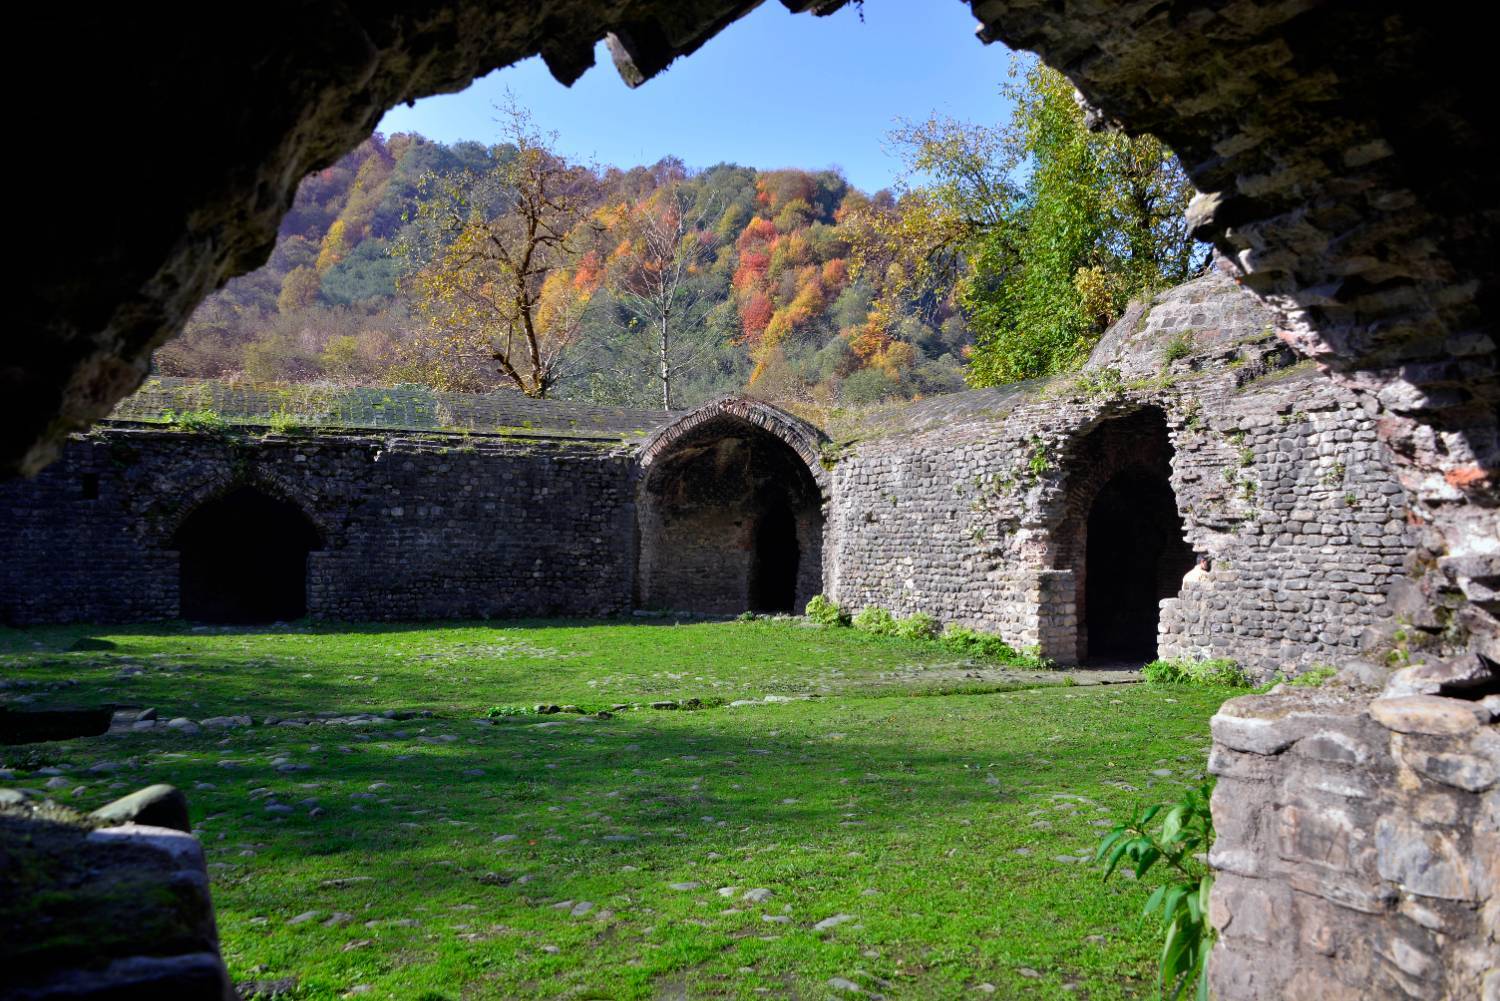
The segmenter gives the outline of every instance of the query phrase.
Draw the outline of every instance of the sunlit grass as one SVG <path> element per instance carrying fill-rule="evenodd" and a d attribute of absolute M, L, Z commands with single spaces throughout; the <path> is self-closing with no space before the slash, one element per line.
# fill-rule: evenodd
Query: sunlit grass
<path fill-rule="evenodd" d="M 89 809 L 130 788 L 165 780 L 186 789 L 209 857 L 225 955 L 237 980 L 298 977 L 297 998 L 334 998 L 367 984 L 366 997 L 827 998 L 837 977 L 891 998 L 1150 998 L 1157 947 L 1138 913 L 1147 891 L 1129 882 L 1104 884 L 1085 860 L 1109 816 L 1145 799 L 1172 798 L 1202 771 L 1209 715 L 1229 690 L 1144 686 L 1062 687 L 1056 674 L 1002 676 L 926 644 L 783 623 L 563 623 L 194 632 L 179 627 L 0 632 L 0 673 L 42 685 L 5 691 L 43 704 L 124 702 L 157 707 L 162 717 L 251 713 L 258 726 L 191 736 L 153 732 L 3 751 L 8 765 L 55 766 L 85 788 L 63 799 Z M 688 712 L 636 709 L 602 722 L 555 717 L 475 721 L 489 705 L 556 702 L 588 707 L 690 697 L 726 703 L 770 695 L 822 697 Z M 364 727 L 259 725 L 268 713 L 431 709 L 436 716 Z M 106 776 L 86 771 L 104 759 L 129 765 Z M 68 652 L 85 635 L 114 648 Z M 963 685 L 992 689 L 978 694 L 940 694 Z M 772 891 L 763 902 L 742 899 L 754 887 Z M 7 783 L 34 784 L 25 770 Z"/>

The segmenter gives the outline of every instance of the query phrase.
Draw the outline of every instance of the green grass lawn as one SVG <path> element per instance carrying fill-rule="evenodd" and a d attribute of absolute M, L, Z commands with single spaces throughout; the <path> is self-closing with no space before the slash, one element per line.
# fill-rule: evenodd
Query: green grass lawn
<path fill-rule="evenodd" d="M 934 645 L 783 622 L 674 623 L 645 621 L 191 630 L 183 626 L 0 631 L 0 679 L 32 683 L 0 691 L 6 705 L 150 704 L 162 717 L 252 714 L 255 727 L 189 735 L 159 730 L 5 750 L 0 784 L 39 788 L 56 768 L 69 782 L 50 794 L 84 810 L 154 781 L 184 788 L 210 862 L 224 955 L 237 981 L 296 977 L 295 998 L 821 998 L 853 996 L 840 981 L 889 998 L 1147 998 L 1155 995 L 1153 927 L 1138 915 L 1150 887 L 1117 878 L 1105 884 L 1087 857 L 1110 818 L 1141 802 L 1171 799 L 1200 779 L 1208 744 L 1207 719 L 1231 690 L 1143 685 L 1069 685 L 1061 672 L 1011 672 L 960 659 Z M 699 711 L 629 710 L 603 721 L 553 715 L 476 721 L 489 706 L 555 702 L 587 708 L 691 697 L 711 705 Z M 361 727 L 261 725 L 268 714 L 430 709 L 434 716 Z M 723 703 L 769 695 L 818 697 L 735 707 Z M 116 772 L 89 772 L 100 761 L 122 764 Z"/>

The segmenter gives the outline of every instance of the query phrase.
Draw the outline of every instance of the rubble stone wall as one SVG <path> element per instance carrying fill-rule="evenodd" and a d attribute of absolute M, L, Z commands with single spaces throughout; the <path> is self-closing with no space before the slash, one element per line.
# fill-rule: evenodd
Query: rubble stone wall
<path fill-rule="evenodd" d="M 0 564 L 0 615 L 14 623 L 169 619 L 178 616 L 178 554 L 171 547 L 174 530 L 194 509 L 237 485 L 246 484 L 296 504 L 316 526 L 323 546 L 308 555 L 308 612 L 318 618 L 357 620 L 546 615 L 609 615 L 629 611 L 631 600 L 634 460 L 625 448 L 349 435 L 305 438 L 249 435 L 220 436 L 110 427 L 72 441 L 59 461 L 30 481 L 0 484 L 0 532 L 8 543 Z"/>
<path fill-rule="evenodd" d="M 1259 671 L 1297 671 L 1359 652 L 1365 631 L 1387 619 L 1386 590 L 1405 575 L 1413 544 L 1404 516 L 1405 500 L 1371 416 L 1353 395 L 1293 364 L 1273 334 L 1274 319 L 1223 277 L 1209 276 L 1170 292 L 1119 321 L 1081 376 L 1023 395 L 981 391 L 930 401 L 881 425 L 847 431 L 857 437 L 834 468 L 830 574 L 835 598 L 852 609 L 879 604 L 901 615 L 919 611 L 1000 634 L 1017 647 L 1033 646 L 1062 663 L 1081 657 L 1084 526 L 1092 496 L 1113 472 L 1130 465 L 1151 465 L 1156 448 L 1170 446 L 1170 480 L 1189 545 L 1212 563 L 1206 573 L 1193 573 L 1162 609 L 1159 654 L 1165 657 L 1227 657 Z M 1168 441 L 1156 446 L 1131 424 L 1148 409 L 1163 415 Z M 1174 341 L 1191 353 L 1170 361 Z"/>
<path fill-rule="evenodd" d="M 1221 935 L 1210 964 L 1215 996 L 1236 1001 L 1356 1001 L 1374 997 L 1489 1001 L 1500 994 L 1500 731 L 1500 695 L 1477 700 L 1422 695 L 1379 698 L 1340 688 L 1242 697 L 1227 703 L 1213 720 L 1214 749 L 1208 767 L 1218 778 L 1212 805 L 1218 837 L 1210 858 L 1218 873 L 1211 901 L 1211 920 Z"/>

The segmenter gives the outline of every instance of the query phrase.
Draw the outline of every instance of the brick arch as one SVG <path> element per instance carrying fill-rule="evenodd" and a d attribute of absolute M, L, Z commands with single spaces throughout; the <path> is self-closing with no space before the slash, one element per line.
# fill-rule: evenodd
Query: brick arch
<path fill-rule="evenodd" d="M 643 608 L 716 615 L 753 611 L 798 611 L 823 588 L 825 510 L 829 495 L 829 477 L 820 460 L 823 435 L 809 424 L 767 403 L 727 396 L 697 408 L 656 433 L 641 449 L 636 514 L 635 604 Z"/>
<path fill-rule="evenodd" d="M 793 450 L 803 462 L 826 501 L 830 495 L 830 478 L 822 463 L 822 447 L 829 440 L 823 432 L 808 422 L 764 401 L 731 395 L 716 399 L 702 405 L 655 432 L 641 448 L 638 459 L 640 467 L 647 475 L 658 460 L 672 451 L 675 444 L 684 436 L 714 422 L 742 422 L 776 437 Z"/>
<path fill-rule="evenodd" d="M 273 498 L 296 506 L 315 531 L 322 549 L 328 548 L 334 536 L 333 527 L 326 517 L 317 512 L 291 483 L 277 474 L 262 470 L 250 472 L 217 472 L 200 483 L 158 523 L 158 537 L 161 548 L 170 549 L 183 524 L 200 508 L 242 487 L 257 490 Z"/>

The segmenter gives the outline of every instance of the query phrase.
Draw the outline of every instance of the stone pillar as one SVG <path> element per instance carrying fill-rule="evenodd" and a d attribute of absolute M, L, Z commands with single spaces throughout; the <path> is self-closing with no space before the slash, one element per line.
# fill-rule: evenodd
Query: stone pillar
<path fill-rule="evenodd" d="M 1371 998 L 1495 1001 L 1500 992 L 1500 695 L 1474 700 L 1425 695 L 1378 698 L 1346 688 L 1288 689 L 1266 696 L 1245 696 L 1226 702 L 1212 722 L 1214 744 L 1208 769 L 1219 778 L 1212 803 L 1218 836 L 1209 861 L 1217 872 L 1210 917 L 1220 936 L 1210 964 L 1214 997 L 1222 1001 L 1358 1001 Z"/>
<path fill-rule="evenodd" d="M 1076 664 L 1085 655 L 1084 640 L 1080 633 L 1077 611 L 1077 591 L 1076 576 L 1074 570 L 1038 570 L 1036 574 L 1035 589 L 1028 589 L 1027 596 L 1036 609 L 1036 636 L 1032 642 L 1039 647 L 1040 654 L 1063 664 Z"/>

